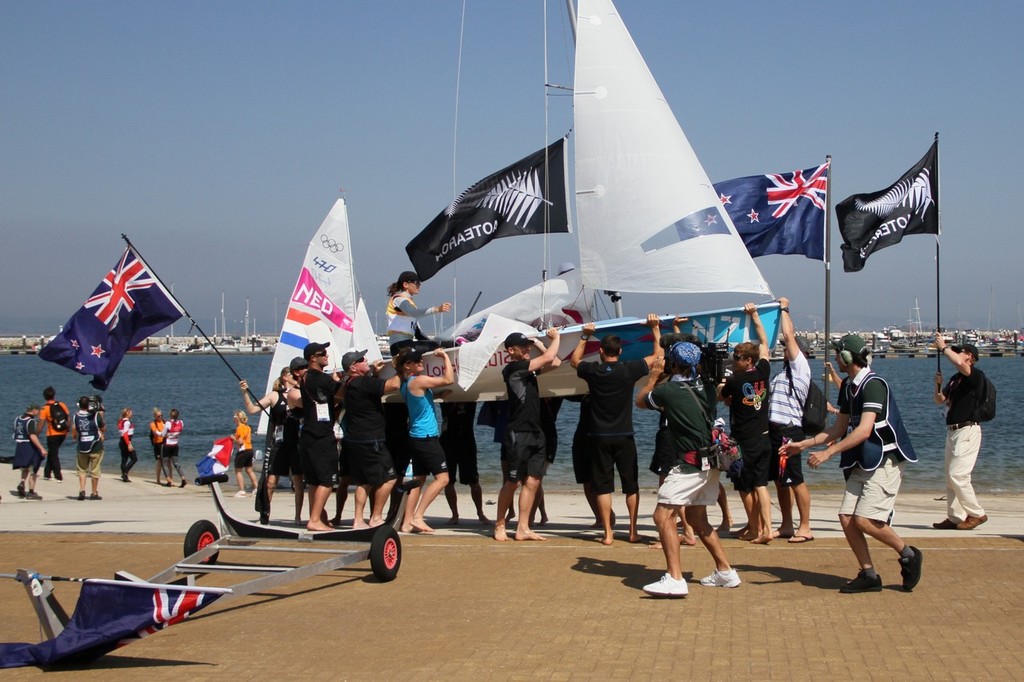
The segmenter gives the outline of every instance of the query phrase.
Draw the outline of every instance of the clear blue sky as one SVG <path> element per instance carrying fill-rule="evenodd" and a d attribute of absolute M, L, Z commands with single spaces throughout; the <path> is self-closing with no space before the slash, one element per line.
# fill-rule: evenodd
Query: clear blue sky
<path fill-rule="evenodd" d="M 120 254 L 125 231 L 207 332 L 219 315 L 221 290 L 226 294 L 229 331 L 240 331 L 247 296 L 260 332 L 269 333 L 294 284 L 306 244 L 342 188 L 349 206 L 357 278 L 372 311 L 383 310 L 385 286 L 408 266 L 403 246 L 466 186 L 564 134 L 571 125 L 571 98 L 545 98 L 541 0 L 467 3 L 457 137 L 455 108 L 462 2 L 456 0 L 369 2 L 185 2 L 0 0 L 0 225 L 6 246 L 0 253 L 0 332 L 54 331 L 84 300 Z M 940 131 L 943 325 L 1019 327 L 1021 242 L 1015 207 L 1023 136 L 1021 122 L 1024 2 L 709 3 L 645 0 L 619 0 L 618 9 L 712 180 L 810 167 L 833 154 L 833 199 L 884 188 L 919 159 Z M 862 273 L 843 274 L 837 232 L 833 238 L 833 329 L 905 324 L 916 299 L 926 326 L 935 324 L 934 238 L 916 235 L 871 256 Z M 502 240 L 457 263 L 457 289 L 450 268 L 424 285 L 423 304 L 455 298 L 464 312 L 480 289 L 483 305 L 540 280 L 542 239 Z M 824 275 L 820 265 L 796 256 L 771 256 L 757 261 L 776 294 L 791 297 L 798 327 L 822 329 Z M 549 81 L 571 85 L 571 44 L 562 0 L 548 2 Z M 627 314 L 684 312 L 741 300 L 627 297 Z M 576 258 L 575 235 L 551 238 L 552 264 Z"/>

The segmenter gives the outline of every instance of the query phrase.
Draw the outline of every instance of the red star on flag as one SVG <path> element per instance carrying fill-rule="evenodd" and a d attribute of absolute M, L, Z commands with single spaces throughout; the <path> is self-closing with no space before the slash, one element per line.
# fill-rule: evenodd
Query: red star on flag
<path fill-rule="evenodd" d="M 751 210 L 747 215 L 751 223 L 759 222 L 759 215 L 755 210 Z"/>
<path fill-rule="evenodd" d="M 723 205 L 728 205 L 732 203 L 731 200 L 731 195 L 720 194 L 720 199 Z"/>
<path fill-rule="evenodd" d="M 75 366 L 75 369 L 79 371 L 80 371 L 84 368 L 84 364 L 80 362 L 77 362 Z"/>
<path fill-rule="evenodd" d="M 79 347 L 79 343 L 76 339 L 72 339 L 70 343 L 70 344 L 74 349 L 78 349 Z"/>
<path fill-rule="evenodd" d="M 101 357 L 105 351 L 100 344 L 96 346 L 91 346 L 92 350 L 90 354 L 96 357 Z"/>
<path fill-rule="evenodd" d="M 717 223 L 717 215 L 713 213 L 708 213 L 705 219 L 705 223 L 710 226 Z"/>

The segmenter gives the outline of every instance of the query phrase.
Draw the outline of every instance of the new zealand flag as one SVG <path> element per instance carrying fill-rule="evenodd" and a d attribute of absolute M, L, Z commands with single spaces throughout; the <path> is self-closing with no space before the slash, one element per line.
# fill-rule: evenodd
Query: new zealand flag
<path fill-rule="evenodd" d="M 115 266 L 106 276 L 86 302 L 68 321 L 61 332 L 38 353 L 40 358 L 63 366 L 85 375 L 93 375 L 91 386 L 104 391 L 126 352 L 153 334 L 168 326 L 183 316 L 183 311 L 172 296 L 148 269 L 133 247 L 129 246 Z"/>
<path fill-rule="evenodd" d="M 827 163 L 817 167 L 785 173 L 777 173 L 743 177 L 715 183 L 714 187 L 752 258 L 777 253 L 781 255 L 801 254 L 811 259 L 824 260 L 825 210 L 829 167 Z"/>
<path fill-rule="evenodd" d="M 482 247 L 493 239 L 519 235 L 569 232 L 564 159 L 566 142 L 565 138 L 479 181 L 467 189 L 448 207 L 443 211 L 406 246 L 407 254 L 421 280 L 427 280 L 444 267 L 458 258 Z"/>
<path fill-rule="evenodd" d="M 221 588 L 200 588 L 181 585 L 165 585 L 104 580 L 86 580 L 83 585 L 73 616 L 62 631 L 54 638 L 37 644 L 21 643 L 0 644 L 0 668 L 36 665 L 45 666 L 61 663 L 84 664 L 116 649 L 181 621 L 232 590 Z"/>

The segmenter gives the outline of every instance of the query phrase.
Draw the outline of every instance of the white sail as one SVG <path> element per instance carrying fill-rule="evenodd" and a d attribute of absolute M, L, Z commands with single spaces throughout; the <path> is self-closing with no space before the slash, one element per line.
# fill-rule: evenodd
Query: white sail
<path fill-rule="evenodd" d="M 583 283 L 587 288 L 649 293 L 746 292 L 770 295 L 770 289 L 748 253 L 662 93 L 610 0 L 579 0 L 574 89 L 575 168 L 578 229 Z"/>
<path fill-rule="evenodd" d="M 373 333 L 365 309 L 359 315 L 356 309 L 362 305 L 357 293 L 352 265 L 352 258 L 346 205 L 343 199 L 338 199 L 311 240 L 286 312 L 276 350 L 272 360 L 266 390 L 270 392 L 274 381 L 294 357 L 302 355 L 303 348 L 310 342 L 330 343 L 329 353 L 330 363 L 328 367 L 340 367 L 341 356 L 359 341 L 379 359 L 379 351 L 373 339 Z M 266 433 L 268 417 L 262 413 L 258 433 Z"/>

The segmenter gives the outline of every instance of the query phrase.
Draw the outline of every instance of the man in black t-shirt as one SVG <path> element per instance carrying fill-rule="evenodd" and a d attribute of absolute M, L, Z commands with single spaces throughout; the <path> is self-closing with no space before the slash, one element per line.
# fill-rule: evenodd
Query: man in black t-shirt
<path fill-rule="evenodd" d="M 529 529 L 529 515 L 546 466 L 545 451 L 545 438 L 541 421 L 537 376 L 543 371 L 557 367 L 560 363 L 558 358 L 559 332 L 557 328 L 549 328 L 546 333 L 552 343 L 547 348 L 537 339 L 530 339 L 518 331 L 508 335 L 504 343 L 509 360 L 502 373 L 507 389 L 510 415 L 506 427 L 503 447 L 510 470 L 499 493 L 494 536 L 499 542 L 508 540 L 505 526 L 507 513 L 511 505 L 516 488 L 522 483 L 519 499 L 520 511 L 515 540 L 546 540 Z M 542 354 L 531 359 L 530 352 L 535 346 Z"/>
<path fill-rule="evenodd" d="M 984 376 L 975 366 L 978 360 L 978 351 L 975 345 L 947 346 L 942 332 L 936 334 L 936 349 L 952 362 L 957 372 L 943 388 L 942 372 L 936 372 L 934 403 L 947 406 L 946 419 L 945 462 L 947 518 L 932 525 L 938 529 L 972 530 L 987 521 L 987 516 L 976 495 L 971 482 L 971 475 L 979 453 L 982 439 L 981 425 L 975 419 L 985 381 Z"/>
<path fill-rule="evenodd" d="M 590 398 L 590 417 L 587 432 L 594 446 L 591 475 L 591 486 L 604 532 L 601 544 L 610 545 L 614 539 L 611 521 L 611 496 L 614 489 L 614 470 L 618 471 L 629 517 L 629 542 L 635 543 L 641 540 L 637 530 L 639 495 L 637 454 L 634 440 L 632 414 L 633 395 L 636 382 L 647 375 L 651 364 L 664 353 L 660 345 L 660 322 L 656 314 L 649 314 L 647 324 L 652 330 L 654 348 L 652 354 L 641 360 L 620 361 L 622 343 L 618 336 L 608 335 L 601 339 L 599 350 L 600 362 L 582 361 L 587 342 L 596 330 L 593 322 L 585 325 L 570 360 L 579 377 L 587 382 Z"/>
<path fill-rule="evenodd" d="M 769 430 L 769 393 L 770 367 L 768 359 L 770 352 L 767 336 L 754 303 L 747 303 L 743 310 L 750 318 L 758 338 L 758 345 L 748 342 L 738 343 L 733 352 L 733 373 L 720 386 L 719 397 L 730 409 L 730 430 L 741 451 L 743 464 L 736 487 L 740 493 L 748 520 L 746 529 L 739 534 L 740 539 L 748 540 L 756 544 L 766 544 L 772 540 L 771 508 L 768 490 L 770 453 Z"/>
<path fill-rule="evenodd" d="M 354 528 L 376 527 L 384 523 L 383 510 L 398 477 L 385 441 L 386 435 L 382 396 L 398 390 L 401 377 L 397 374 L 385 381 L 378 376 L 384 365 L 382 360 L 372 366 L 367 362 L 365 349 L 346 352 L 342 359 L 342 367 L 345 372 L 344 395 L 345 414 L 343 418 L 344 447 L 351 464 L 351 478 L 356 485 L 354 509 Z M 368 498 L 372 499 L 369 523 L 364 520 L 363 511 Z"/>
<path fill-rule="evenodd" d="M 302 401 L 303 425 L 299 445 L 304 477 L 311 488 L 310 515 L 307 525 L 308 531 L 325 531 L 333 529 L 326 522 L 324 508 L 334 486 L 338 484 L 338 453 L 334 427 L 337 420 L 337 403 L 336 396 L 341 386 L 340 378 L 336 372 L 330 375 L 323 373 L 329 362 L 326 350 L 331 343 L 310 343 L 304 348 L 303 357 L 308 363 L 308 369 L 299 386 Z"/>

